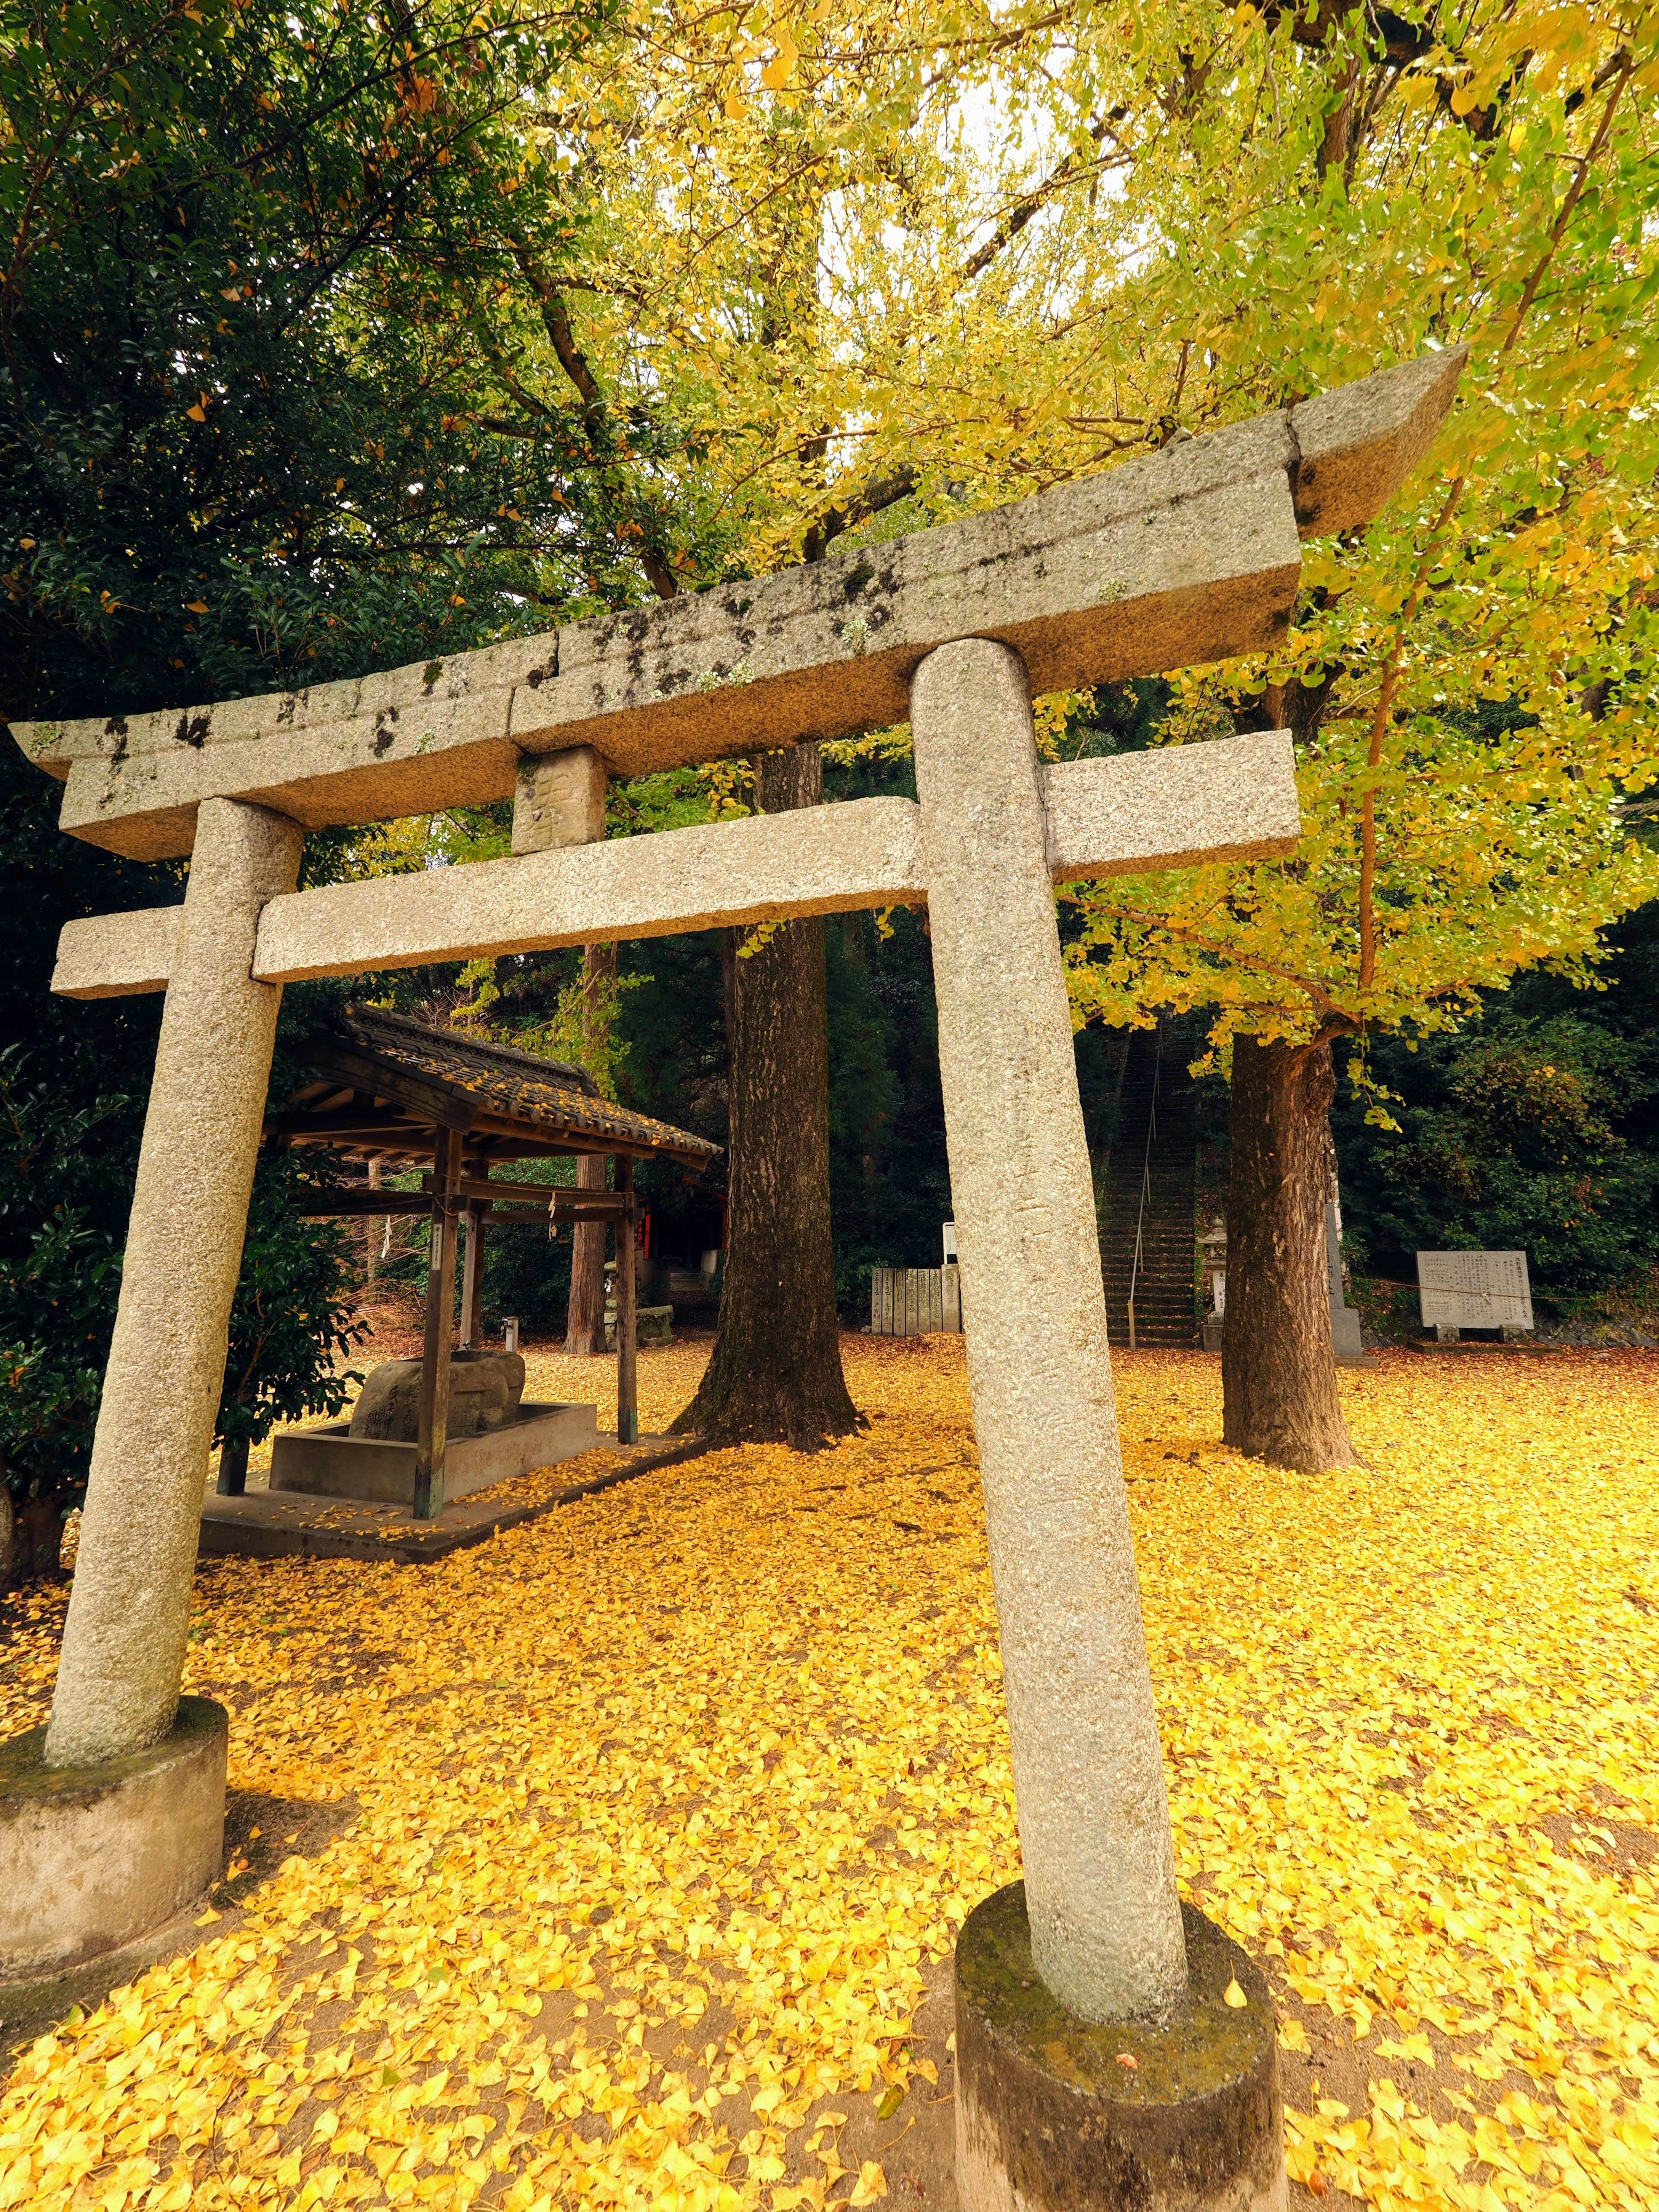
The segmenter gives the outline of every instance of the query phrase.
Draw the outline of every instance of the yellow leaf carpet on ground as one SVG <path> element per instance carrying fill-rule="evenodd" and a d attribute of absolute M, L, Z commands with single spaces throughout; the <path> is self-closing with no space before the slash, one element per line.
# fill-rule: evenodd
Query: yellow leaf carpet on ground
<path fill-rule="evenodd" d="M 879 2159 L 836 2151 L 844 2106 L 861 2093 L 890 2112 L 921 2058 L 908 2033 L 924 1979 L 972 1903 L 1018 1872 L 1006 1738 L 960 1340 L 848 1340 L 848 1373 L 869 1431 L 816 1456 L 750 1447 L 665 1468 L 428 1568 L 333 1562 L 220 1562 L 200 1574 L 188 1686 L 232 1707 L 232 1788 L 298 1838 L 307 1808 L 333 1800 L 333 1835 L 221 1898 L 198 1945 L 22 2051 L 0 2112 L 0 2207 L 404 2205 L 860 2206 L 890 2193 Z M 1220 1449 L 1218 1363 L 1193 1354 L 1119 1359 L 1122 1426 L 1183 1883 L 1269 1967 L 1282 2009 L 1291 2172 L 1320 2196 L 1348 2191 L 1381 2207 L 1651 2207 L 1659 2203 L 1659 1863 L 1658 1363 L 1651 1357 L 1389 1360 L 1342 1386 L 1365 1468 L 1314 1478 L 1269 1470 Z M 6 1606 L 5 1730 L 41 1717 L 63 1605 L 60 1593 Z M 705 1345 L 643 1360 L 644 1423 L 660 1425 L 689 1395 Z M 603 1367 L 536 1357 L 533 1394 L 580 1397 Z"/>

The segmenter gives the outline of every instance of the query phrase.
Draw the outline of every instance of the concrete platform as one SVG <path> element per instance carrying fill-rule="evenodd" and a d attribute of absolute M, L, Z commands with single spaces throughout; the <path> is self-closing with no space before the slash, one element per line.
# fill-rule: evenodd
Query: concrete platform
<path fill-rule="evenodd" d="M 270 1492 L 358 1500 L 410 1509 L 413 1504 L 416 1444 L 351 1437 L 348 1423 L 278 1436 L 273 1444 Z M 594 1448 L 598 1441 L 596 1407 L 526 1401 L 501 1428 L 452 1440 L 446 1454 L 444 1494 L 452 1503 L 540 1468 L 557 1464 Z"/>
<path fill-rule="evenodd" d="M 529 1486 L 523 1476 L 491 1494 L 448 1503 L 435 1521 L 415 1522 L 406 1507 L 256 1488 L 238 1498 L 205 1497 L 198 1556 L 310 1557 L 428 1564 L 653 1469 L 695 1457 L 705 1448 L 700 1439 L 652 1436 L 625 1448 L 608 1433 L 593 1439 L 594 1449 L 570 1464 L 572 1480 L 550 1494 L 523 1495 Z M 599 1455 L 612 1464 L 597 1465 Z"/>
<path fill-rule="evenodd" d="M 1570 1346 L 1558 1343 L 1504 1342 L 1488 1340 L 1466 1340 L 1450 1345 L 1407 1339 L 1400 1348 L 1421 1356 L 1457 1358 L 1482 1355 L 1547 1357 L 1572 1350 L 1623 1349 L 1620 1346 Z"/>

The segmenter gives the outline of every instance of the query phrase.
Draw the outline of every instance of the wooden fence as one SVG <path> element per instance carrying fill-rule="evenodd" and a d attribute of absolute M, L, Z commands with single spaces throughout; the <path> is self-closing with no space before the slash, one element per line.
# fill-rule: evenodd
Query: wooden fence
<path fill-rule="evenodd" d="M 954 1265 L 934 1269 L 876 1269 L 872 1271 L 871 1330 L 873 1334 L 894 1336 L 934 1333 L 961 1333 L 962 1326 L 958 1268 Z"/>

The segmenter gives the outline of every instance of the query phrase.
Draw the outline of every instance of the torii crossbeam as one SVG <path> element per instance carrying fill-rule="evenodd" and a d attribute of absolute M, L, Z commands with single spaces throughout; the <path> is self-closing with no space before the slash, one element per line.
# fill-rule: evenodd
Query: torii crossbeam
<path fill-rule="evenodd" d="M 112 850 L 145 858 L 194 852 L 183 907 L 70 924 L 53 988 L 79 996 L 166 988 L 167 1000 L 46 1756 L 53 1765 L 88 1765 L 163 1743 L 174 1723 L 202 1493 L 282 983 L 284 980 L 909 901 L 930 908 L 943 1081 L 972 1395 L 1005 1668 L 1033 1960 L 1047 1987 L 1084 2021 L 1166 2014 L 1187 1989 L 1188 1962 L 1117 1443 L 1095 1218 L 1053 895 L 1054 879 L 1287 853 L 1297 830 L 1290 741 L 1285 732 L 1043 770 L 1033 749 L 1030 694 L 1209 661 L 1271 645 L 1291 617 L 1304 537 L 1358 526 L 1376 513 L 1425 453 L 1452 399 L 1462 353 L 1439 354 L 1004 509 L 797 570 L 382 677 L 211 708 L 19 730 L 28 757 L 65 781 L 63 828 Z M 823 738 L 909 718 L 920 801 L 877 800 L 594 844 L 598 780 Z M 513 859 L 295 893 L 303 831 L 501 798 L 518 788 Z"/>

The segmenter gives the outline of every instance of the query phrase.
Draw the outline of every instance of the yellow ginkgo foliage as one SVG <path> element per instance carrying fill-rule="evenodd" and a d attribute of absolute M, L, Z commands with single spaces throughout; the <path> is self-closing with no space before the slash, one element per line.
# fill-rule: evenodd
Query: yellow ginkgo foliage
<path fill-rule="evenodd" d="M 188 1686 L 231 1706 L 232 1875 L 187 1948 L 23 2051 L 0 2106 L 0 2206 L 30 2209 L 469 2204 L 682 2212 L 810 2212 L 907 2197 L 905 2144 L 950 2112 L 949 2053 L 915 2028 L 967 1911 L 1019 1872 L 1000 1671 L 960 1339 L 848 1340 L 848 1367 L 871 1430 L 811 1456 L 751 1446 L 684 1463 L 582 1500 L 430 1568 L 296 1559 L 204 1565 L 194 1608 Z M 1279 2013 L 1288 2165 L 1297 2180 L 1389 2212 L 1648 2211 L 1659 2191 L 1659 1723 L 1646 1689 L 1659 1668 L 1659 1432 L 1652 1354 L 1388 1358 L 1380 1372 L 1344 1376 L 1345 1413 L 1370 1464 L 1329 1477 L 1274 1471 L 1222 1449 L 1214 1364 L 1193 1353 L 1117 1359 L 1120 1422 L 1182 1887 L 1267 1971 Z M 62 1595 L 3 1600 L 4 1728 L 33 1726 L 49 1695 Z M 659 1424 L 690 1395 L 703 1353 L 688 1346 L 641 1357 L 643 1419 Z M 550 1398 L 587 1395 L 592 1364 L 532 1353 L 530 1388 Z"/>

